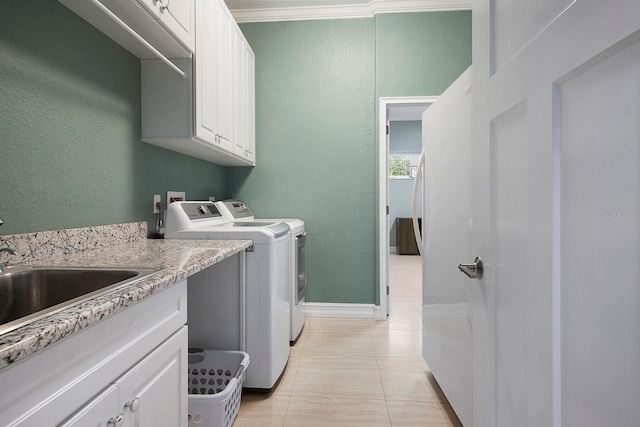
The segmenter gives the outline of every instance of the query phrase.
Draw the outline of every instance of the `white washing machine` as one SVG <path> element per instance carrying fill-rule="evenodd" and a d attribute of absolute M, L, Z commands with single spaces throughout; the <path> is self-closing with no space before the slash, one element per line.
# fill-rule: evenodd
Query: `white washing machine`
<path fill-rule="evenodd" d="M 245 256 L 244 307 L 240 314 L 241 320 L 240 337 L 240 350 L 246 351 L 250 358 L 250 362 L 243 387 L 252 389 L 271 390 L 277 383 L 284 371 L 289 356 L 289 252 L 290 244 L 289 225 L 278 221 L 257 222 L 232 222 L 225 220 L 213 202 L 172 202 L 167 209 L 165 223 L 165 239 L 199 239 L 212 240 L 249 239 L 253 241 L 252 247 L 248 249 Z M 228 322 L 216 322 L 210 325 L 192 325 L 200 329 L 207 328 L 214 330 L 220 328 L 233 328 L 235 309 L 229 304 Z M 202 272 L 210 271 L 212 276 L 209 281 L 212 286 L 220 286 L 220 277 L 216 275 L 214 267 L 197 274 L 202 282 Z M 225 295 L 211 290 L 211 295 Z M 220 343 L 206 343 L 214 348 Z M 220 335 L 212 332 L 211 336 Z M 231 351 L 235 348 L 224 348 Z"/>
<path fill-rule="evenodd" d="M 296 219 L 255 219 L 253 213 L 243 201 L 230 199 L 216 202 L 216 205 L 226 220 L 236 222 L 259 221 L 280 221 L 289 225 L 290 229 L 290 250 L 289 254 L 290 260 L 289 289 L 290 287 L 290 344 L 294 345 L 300 336 L 304 327 L 305 317 L 304 303 L 306 299 L 306 287 L 307 283 L 306 274 L 306 233 L 304 220 Z"/>

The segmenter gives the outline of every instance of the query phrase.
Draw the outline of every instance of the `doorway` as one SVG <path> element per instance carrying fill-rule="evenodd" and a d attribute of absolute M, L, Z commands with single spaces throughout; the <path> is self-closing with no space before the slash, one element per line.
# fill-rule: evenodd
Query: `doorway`
<path fill-rule="evenodd" d="M 380 290 L 379 288 L 380 302 L 379 308 L 376 312 L 376 320 L 386 320 L 390 313 L 389 307 L 390 265 L 390 231 L 391 227 L 390 220 L 389 164 L 390 158 L 388 127 L 391 121 L 421 121 L 422 113 L 439 97 L 381 97 L 379 101 L 379 142 L 378 146 L 379 172 L 378 198 L 379 202 L 378 215 L 379 228 L 378 233 L 379 238 L 378 261 Z"/>

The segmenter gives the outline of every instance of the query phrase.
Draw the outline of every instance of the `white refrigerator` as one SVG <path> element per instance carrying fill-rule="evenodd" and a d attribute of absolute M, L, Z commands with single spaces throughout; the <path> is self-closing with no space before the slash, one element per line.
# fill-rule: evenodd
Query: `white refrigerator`
<path fill-rule="evenodd" d="M 471 247 L 471 202 L 471 68 L 468 68 L 422 115 L 422 137 L 423 149 L 414 186 L 414 225 L 422 257 L 423 302 L 422 309 L 422 351 L 424 359 L 463 425 L 472 426 L 472 333 L 470 287 L 477 281 L 471 281 L 459 271 L 458 263 L 472 259 Z M 417 193 L 422 190 L 422 239 L 417 229 L 415 218 Z"/>

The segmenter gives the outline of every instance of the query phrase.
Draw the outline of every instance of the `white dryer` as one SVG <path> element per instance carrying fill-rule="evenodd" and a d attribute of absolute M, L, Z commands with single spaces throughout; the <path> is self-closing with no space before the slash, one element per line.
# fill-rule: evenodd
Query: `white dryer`
<path fill-rule="evenodd" d="M 225 220 L 213 202 L 206 201 L 198 202 L 172 202 L 167 209 L 165 223 L 165 239 L 194 239 L 217 240 L 250 239 L 254 243 L 247 251 L 245 261 L 245 308 L 241 314 L 245 322 L 239 333 L 245 335 L 240 340 L 250 358 L 250 363 L 246 373 L 244 387 L 252 389 L 271 390 L 277 383 L 284 371 L 289 356 L 289 250 L 290 246 L 289 226 L 282 222 L 273 221 L 263 222 L 232 222 Z M 219 321 L 222 324 L 200 325 L 194 326 L 200 328 L 228 328 L 232 326 Z M 215 277 L 211 277 L 211 284 L 215 283 Z M 215 347 L 217 342 L 209 344 Z"/>
<path fill-rule="evenodd" d="M 254 215 L 247 205 L 243 201 L 235 199 L 231 199 L 216 202 L 216 205 L 226 220 L 236 222 L 241 222 L 254 221 L 258 222 L 269 221 L 280 221 L 289 225 L 290 229 L 290 250 L 289 254 L 290 260 L 289 286 L 290 290 L 290 344 L 294 345 L 300 336 L 304 327 L 305 317 L 304 303 L 306 299 L 306 287 L 307 283 L 306 274 L 306 233 L 304 220 L 296 219 L 255 219 Z"/>

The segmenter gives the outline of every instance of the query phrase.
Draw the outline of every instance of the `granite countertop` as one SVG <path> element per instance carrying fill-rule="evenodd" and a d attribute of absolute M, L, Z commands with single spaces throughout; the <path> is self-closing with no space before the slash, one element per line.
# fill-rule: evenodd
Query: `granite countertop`
<path fill-rule="evenodd" d="M 24 258 L 21 265 L 34 266 L 106 267 L 152 269 L 159 271 L 138 281 L 50 315 L 12 331 L 0 335 L 0 370 L 73 334 L 148 297 L 181 281 L 192 275 L 249 247 L 253 243 L 249 240 L 166 240 L 138 239 L 104 247 L 37 259 Z"/>

